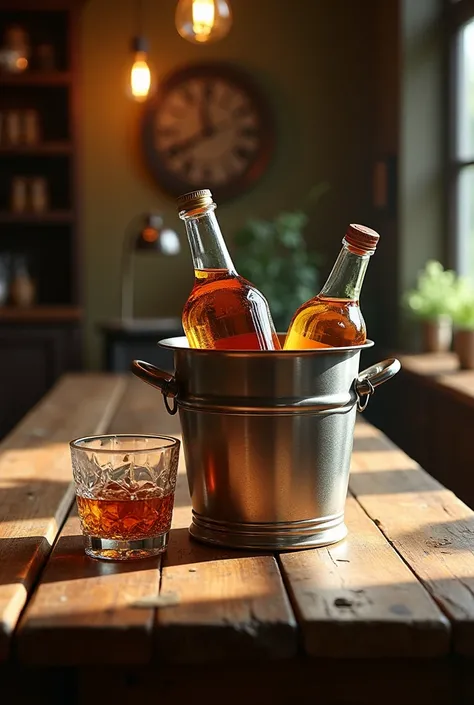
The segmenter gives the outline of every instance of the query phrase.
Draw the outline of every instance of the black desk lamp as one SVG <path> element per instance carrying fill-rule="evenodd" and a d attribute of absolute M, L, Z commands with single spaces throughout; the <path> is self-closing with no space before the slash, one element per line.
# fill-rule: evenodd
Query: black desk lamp
<path fill-rule="evenodd" d="M 158 214 L 141 214 L 132 220 L 126 229 L 122 255 L 121 280 L 121 313 L 122 321 L 133 319 L 134 259 L 135 253 L 152 254 L 163 256 L 170 256 L 177 255 L 181 248 L 179 237 L 175 231 L 168 228 L 163 227 L 163 217 Z"/>

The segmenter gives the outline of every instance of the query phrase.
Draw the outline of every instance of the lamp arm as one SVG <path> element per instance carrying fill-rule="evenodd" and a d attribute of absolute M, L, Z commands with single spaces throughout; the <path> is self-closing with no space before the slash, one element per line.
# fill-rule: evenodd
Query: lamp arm
<path fill-rule="evenodd" d="M 133 319 L 133 289 L 134 283 L 133 252 L 129 242 L 125 240 L 122 253 L 121 270 L 121 313 L 122 321 Z"/>

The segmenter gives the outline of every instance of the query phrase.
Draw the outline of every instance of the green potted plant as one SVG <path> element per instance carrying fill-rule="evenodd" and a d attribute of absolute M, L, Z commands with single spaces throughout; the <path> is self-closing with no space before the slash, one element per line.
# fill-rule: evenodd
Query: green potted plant
<path fill-rule="evenodd" d="M 285 333 L 294 313 L 301 304 L 317 294 L 319 281 L 318 269 L 321 259 L 318 254 L 308 249 L 304 234 L 304 229 L 308 221 L 308 214 L 302 209 L 280 212 L 271 220 L 259 219 L 251 219 L 233 236 L 236 248 L 235 259 L 237 269 L 241 275 L 253 282 L 267 298 L 277 330 Z M 313 188 L 309 198 L 313 201 L 327 189 L 326 184 Z"/>
<path fill-rule="evenodd" d="M 423 351 L 428 352 L 447 352 L 452 345 L 453 329 L 452 321 L 457 302 L 458 295 L 457 276 L 452 270 L 445 270 L 442 264 L 435 260 L 429 260 L 418 275 L 416 287 L 405 294 L 403 300 L 405 308 L 410 312 L 412 316 L 421 321 L 422 329 Z"/>
<path fill-rule="evenodd" d="M 456 304 L 453 310 L 452 316 L 455 329 L 454 338 L 454 350 L 458 357 L 461 369 L 474 369 L 474 287 L 470 279 L 466 277 L 459 277 L 457 281 L 456 290 Z"/>

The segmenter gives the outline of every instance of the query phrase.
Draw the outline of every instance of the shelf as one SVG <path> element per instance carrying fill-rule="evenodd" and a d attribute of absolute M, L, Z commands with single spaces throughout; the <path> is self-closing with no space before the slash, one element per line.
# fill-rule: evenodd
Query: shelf
<path fill-rule="evenodd" d="M 62 211 L 58 210 L 44 213 L 20 213 L 0 212 L 0 224 L 40 224 L 45 225 L 54 224 L 69 223 L 73 221 L 74 217 L 73 211 L 66 210 Z"/>
<path fill-rule="evenodd" d="M 22 308 L 13 306 L 0 306 L 0 324 L 3 322 L 58 322 L 79 321 L 82 317 L 82 309 L 76 306 L 62 305 L 40 305 Z"/>
<path fill-rule="evenodd" d="M 15 74 L 0 73 L 0 85 L 7 86 L 51 86 L 66 85 L 70 84 L 72 77 L 70 72 L 62 71 L 52 71 L 48 72 L 34 71 L 28 72 L 27 70 L 25 73 Z"/>
<path fill-rule="evenodd" d="M 61 141 L 56 141 L 27 145 L 18 145 L 6 146 L 0 145 L 0 155 L 13 156 L 30 155 L 28 156 L 43 155 L 66 155 L 72 153 L 73 146 L 71 142 L 66 140 Z"/>

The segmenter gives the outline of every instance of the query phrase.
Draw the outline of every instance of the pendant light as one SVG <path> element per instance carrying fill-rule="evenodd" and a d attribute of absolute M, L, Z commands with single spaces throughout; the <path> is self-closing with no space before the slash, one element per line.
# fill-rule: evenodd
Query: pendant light
<path fill-rule="evenodd" d="M 229 0 L 179 0 L 177 5 L 175 19 L 177 31 L 184 39 L 197 44 L 211 43 L 221 39 L 228 34 L 232 24 L 232 15 Z"/>
<path fill-rule="evenodd" d="M 148 98 L 152 85 L 152 79 L 148 56 L 149 47 L 146 39 L 142 33 L 142 0 L 134 0 L 137 10 L 137 34 L 132 40 L 132 44 L 131 48 L 134 55 L 133 63 L 130 71 L 129 90 L 131 97 L 138 102 L 143 102 Z"/>

